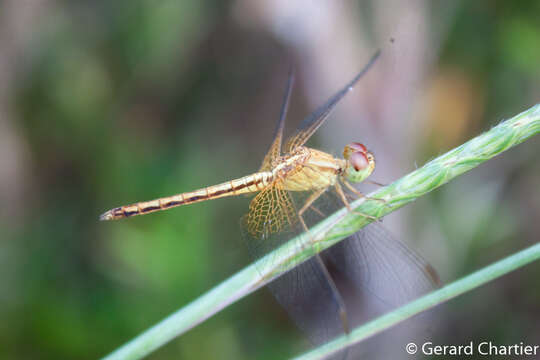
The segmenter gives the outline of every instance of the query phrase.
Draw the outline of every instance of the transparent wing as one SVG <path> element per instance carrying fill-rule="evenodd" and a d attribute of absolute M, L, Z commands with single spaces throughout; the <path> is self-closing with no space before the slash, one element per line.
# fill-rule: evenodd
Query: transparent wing
<path fill-rule="evenodd" d="M 281 232 L 286 232 L 297 223 L 297 213 L 288 191 L 282 190 L 274 184 L 261 191 L 251 202 L 249 207 L 249 211 L 246 217 L 246 227 L 248 232 L 251 237 L 267 241 L 272 236 Z"/>
<path fill-rule="evenodd" d="M 392 237 L 379 225 L 375 224 L 335 245 L 321 254 L 324 262 L 344 300 L 349 324 L 352 329 L 379 315 L 406 303 L 431 290 L 437 285 L 435 272 L 430 265 L 402 243 Z M 268 287 L 296 325 L 306 334 L 311 342 L 315 344 L 324 343 L 345 333 L 339 315 L 339 307 L 335 300 L 331 289 L 316 261 L 312 259 L 301 264 L 269 284 Z M 350 349 L 354 353 L 358 350 Z"/>
<path fill-rule="evenodd" d="M 281 147 L 283 135 L 284 126 L 294 82 L 294 70 L 291 68 L 289 72 L 288 80 L 286 89 L 280 113 L 280 117 L 275 130 L 274 137 L 273 141 L 268 151 L 263 160 L 261 167 L 259 171 L 266 171 L 271 169 L 272 160 L 273 160 L 280 156 L 281 152 Z"/>
<path fill-rule="evenodd" d="M 313 344 L 321 344 L 344 333 L 342 322 L 339 316 L 339 308 L 331 288 L 318 262 L 312 258 L 294 268 L 272 282 L 267 286 L 280 304 L 285 309 L 289 316 L 298 327 L 308 338 Z"/>
<path fill-rule="evenodd" d="M 272 251 L 301 232 L 301 227 L 299 223 L 296 207 L 289 192 L 279 188 L 279 181 L 264 189 L 256 196 L 252 200 L 249 207 L 249 211 L 241 220 L 241 231 L 251 257 L 255 260 L 258 260 Z M 264 263 L 260 262 L 261 267 L 264 268 L 267 264 L 273 266 L 278 263 L 271 256 Z M 275 270 L 281 270 L 277 266 Z"/>
<path fill-rule="evenodd" d="M 331 263 L 331 267 L 347 278 L 348 282 L 362 298 L 364 303 L 369 299 L 374 308 L 370 309 L 375 315 L 380 311 L 387 311 L 411 301 L 421 295 L 430 291 L 439 285 L 439 280 L 436 272 L 433 267 L 417 254 L 395 238 L 380 223 L 372 223 L 354 235 L 326 251 L 325 259 Z M 371 314 L 363 314 L 368 317 Z"/>
<path fill-rule="evenodd" d="M 351 328 L 405 303 L 433 289 L 438 283 L 436 272 L 428 263 L 402 243 L 394 238 L 379 223 L 374 223 L 352 236 L 321 253 L 321 257 L 333 279 L 345 303 L 348 321 Z M 313 343 L 318 344 L 323 343 L 343 333 L 343 325 L 339 316 L 339 307 L 317 261 L 312 259 L 297 266 L 268 285 L 275 297 L 288 313 L 291 318 Z M 343 205 L 333 190 L 328 190 L 304 215 L 309 227 L 319 221 L 335 209 Z M 357 348 L 349 350 L 356 355 Z"/>
<path fill-rule="evenodd" d="M 328 117 L 331 112 L 347 93 L 351 91 L 356 84 L 360 79 L 370 68 L 375 62 L 380 55 L 380 51 L 377 51 L 365 66 L 352 80 L 333 96 L 324 104 L 317 109 L 310 115 L 302 121 L 296 133 L 288 140 L 284 151 L 289 152 L 300 146 L 304 145 L 313 134 L 322 124 Z"/>
<path fill-rule="evenodd" d="M 311 341 L 318 343 L 325 341 L 341 333 L 343 328 L 338 316 L 338 306 L 334 299 L 332 290 L 324 275 L 319 263 L 312 259 L 301 264 L 267 285 L 278 301 L 290 315 L 293 321 L 304 331 Z M 309 196 L 311 192 L 292 192 L 281 190 L 275 185 L 264 190 L 251 201 L 249 213 L 242 220 L 242 232 L 251 256 L 257 260 L 304 231 L 298 219 L 297 210 Z M 258 262 L 265 269 L 268 260 L 279 271 L 281 266 L 271 256 L 265 258 L 265 262 Z M 292 245 L 300 247 L 302 244 Z"/>

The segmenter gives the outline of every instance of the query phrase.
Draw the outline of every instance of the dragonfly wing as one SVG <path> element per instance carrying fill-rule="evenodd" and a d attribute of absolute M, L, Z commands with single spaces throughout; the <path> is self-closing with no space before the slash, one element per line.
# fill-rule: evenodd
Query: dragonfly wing
<path fill-rule="evenodd" d="M 259 171 L 267 171 L 271 169 L 272 160 L 273 160 L 280 156 L 281 152 L 281 147 L 283 135 L 284 126 L 294 82 L 294 71 L 291 67 L 289 74 L 285 93 L 280 113 L 280 117 L 275 130 L 274 137 L 273 141 L 268 151 L 263 160 L 261 167 Z"/>
<path fill-rule="evenodd" d="M 334 95 L 324 104 L 303 120 L 295 134 L 288 140 L 285 148 L 285 152 L 289 152 L 300 146 L 304 145 L 313 134 L 322 124 L 328 117 L 331 112 L 347 93 L 351 91 L 356 84 L 360 79 L 370 68 L 375 62 L 380 55 L 380 51 L 377 51 L 362 70 L 346 85 Z"/>
<path fill-rule="evenodd" d="M 360 296 L 365 305 L 369 299 L 371 309 L 361 314 L 363 322 L 368 317 L 385 312 L 409 302 L 439 286 L 440 282 L 435 269 L 427 262 L 403 243 L 394 238 L 383 226 L 377 223 L 373 223 L 325 252 L 325 260 L 330 263 L 329 267 L 334 269 L 354 288 L 356 296 Z"/>
<path fill-rule="evenodd" d="M 265 261 L 257 263 L 261 266 L 260 270 L 268 265 L 275 267 L 275 271 L 281 270 L 276 259 L 268 254 L 287 241 L 292 239 L 301 232 L 301 226 L 299 222 L 296 207 L 289 192 L 288 191 L 279 189 L 278 184 L 273 184 L 262 190 L 258 195 L 254 197 L 250 204 L 248 213 L 241 219 L 241 230 L 249 252 L 252 258 L 256 260 L 268 255 Z"/>
<path fill-rule="evenodd" d="M 354 327 L 379 314 L 404 303 L 432 289 L 437 283 L 436 273 L 429 264 L 390 235 L 379 224 L 371 224 L 364 230 L 324 251 L 320 255 L 345 304 L 349 326 Z M 335 295 L 318 261 L 312 259 L 298 265 L 269 284 L 268 287 L 299 328 L 304 331 L 311 341 L 317 344 L 325 342 L 344 332 Z M 280 189 L 280 183 L 276 182 L 261 192 L 251 201 L 249 213 L 242 220 L 244 237 L 251 255 L 256 259 L 265 258 L 256 264 L 265 267 L 270 262 L 274 270 L 281 270 L 277 260 L 267 254 L 303 231 L 296 212 L 310 196 L 310 192 L 290 192 Z M 303 218 L 309 228 L 343 204 L 334 191 L 327 191 L 303 213 Z M 350 348 L 351 353 L 359 350 Z"/>
<path fill-rule="evenodd" d="M 318 262 L 314 258 L 298 265 L 267 285 L 269 289 L 294 322 L 307 336 L 314 343 L 321 343 L 343 332 L 343 326 L 338 314 L 339 308 L 331 288 Z M 281 265 L 269 253 L 304 231 L 298 220 L 297 210 L 309 196 L 309 192 L 290 192 L 278 189 L 278 186 L 271 186 L 260 193 L 251 201 L 249 213 L 242 220 L 242 232 L 251 256 L 258 260 L 265 255 L 264 261 L 258 261 L 258 266 L 265 268 L 267 264 L 273 266 L 276 271 L 281 270 Z M 315 216 L 322 216 L 317 212 Z M 307 217 L 311 220 L 311 215 Z"/>
<path fill-rule="evenodd" d="M 272 282 L 267 286 L 280 304 L 286 311 L 291 319 L 313 344 L 321 344 L 343 333 L 343 325 L 339 316 L 339 307 L 332 290 L 318 262 L 312 258 L 289 271 Z"/>
<path fill-rule="evenodd" d="M 378 316 L 410 301 L 428 292 L 438 286 L 438 279 L 435 271 L 428 263 L 402 243 L 394 238 L 380 225 L 373 224 L 321 253 L 322 258 L 344 301 L 349 325 L 354 328 Z M 343 325 L 339 315 L 339 308 L 329 284 L 315 259 L 311 259 L 294 268 L 272 282 L 268 286 L 280 304 L 299 328 L 306 334 L 311 342 L 315 344 L 324 343 L 344 333 Z M 349 349 L 351 355 L 364 350 L 360 345 Z"/>
<path fill-rule="evenodd" d="M 291 228 L 297 221 L 297 213 L 288 191 L 279 189 L 278 186 L 272 185 L 259 192 L 251 202 L 249 208 L 249 212 L 246 217 L 246 227 L 250 236 L 268 242 L 270 237 L 278 233 L 289 232 Z"/>
<path fill-rule="evenodd" d="M 397 240 L 380 224 L 373 223 L 350 237 L 324 251 L 320 255 L 338 290 L 345 303 L 349 326 L 353 328 L 379 315 L 416 298 L 438 286 L 439 281 L 435 270 L 423 259 L 404 244 Z M 339 314 L 339 307 L 331 288 L 318 263 L 314 258 L 297 266 L 269 284 L 268 287 L 298 327 L 307 335 L 311 342 L 319 345 L 345 332 Z M 309 226 L 319 221 L 343 204 L 334 191 L 328 191 L 305 212 L 304 217 Z M 362 352 L 367 348 L 353 347 L 348 350 L 348 356 Z"/>

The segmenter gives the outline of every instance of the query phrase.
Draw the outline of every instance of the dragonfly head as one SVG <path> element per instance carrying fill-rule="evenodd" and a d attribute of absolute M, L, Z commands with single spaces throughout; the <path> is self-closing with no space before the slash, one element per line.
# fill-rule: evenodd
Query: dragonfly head
<path fill-rule="evenodd" d="M 352 182 L 362 182 L 373 172 L 375 165 L 375 160 L 373 154 L 367 150 L 367 149 L 363 144 L 355 142 L 345 146 L 343 153 L 346 163 L 345 177 Z"/>

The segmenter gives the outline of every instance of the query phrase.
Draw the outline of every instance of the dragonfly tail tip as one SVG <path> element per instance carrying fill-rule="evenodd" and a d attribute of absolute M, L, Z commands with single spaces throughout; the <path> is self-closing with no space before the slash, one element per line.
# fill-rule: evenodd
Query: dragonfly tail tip
<path fill-rule="evenodd" d="M 100 215 L 99 220 L 102 221 L 112 220 L 113 218 L 113 216 L 110 210 Z"/>

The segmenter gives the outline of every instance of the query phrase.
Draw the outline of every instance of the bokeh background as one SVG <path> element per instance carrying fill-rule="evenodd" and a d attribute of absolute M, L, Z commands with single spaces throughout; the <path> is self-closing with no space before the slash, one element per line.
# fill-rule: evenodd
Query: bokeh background
<path fill-rule="evenodd" d="M 119 222 L 97 222 L 98 215 L 111 207 L 198 188 L 246 174 L 257 169 L 271 138 L 291 63 L 296 67 L 298 75 L 288 119 L 287 131 L 347 81 L 363 66 L 375 49 L 381 48 L 384 56 L 333 114 L 310 144 L 337 155 L 348 141 L 363 141 L 375 152 L 378 162 L 373 179 L 386 184 L 507 118 L 532 106 L 540 99 L 540 1 L 475 1 L 264 1 L 134 0 L 130 2 L 9 0 L 0 2 L 0 348 L 0 359 L 92 359 L 103 356 L 247 265 L 251 261 L 239 234 L 238 220 L 247 209 L 248 198 L 228 198 Z M 384 219 L 388 229 L 430 261 L 447 283 L 538 241 L 540 230 L 540 140 L 533 138 Z M 299 354 L 310 346 L 267 290 L 261 290 L 236 303 L 152 354 L 149 359 L 277 359 Z M 536 343 L 540 340 L 540 264 L 533 264 L 439 307 L 438 320 L 429 327 L 434 344 L 466 344 L 470 341 L 491 340 L 497 344 Z"/>

